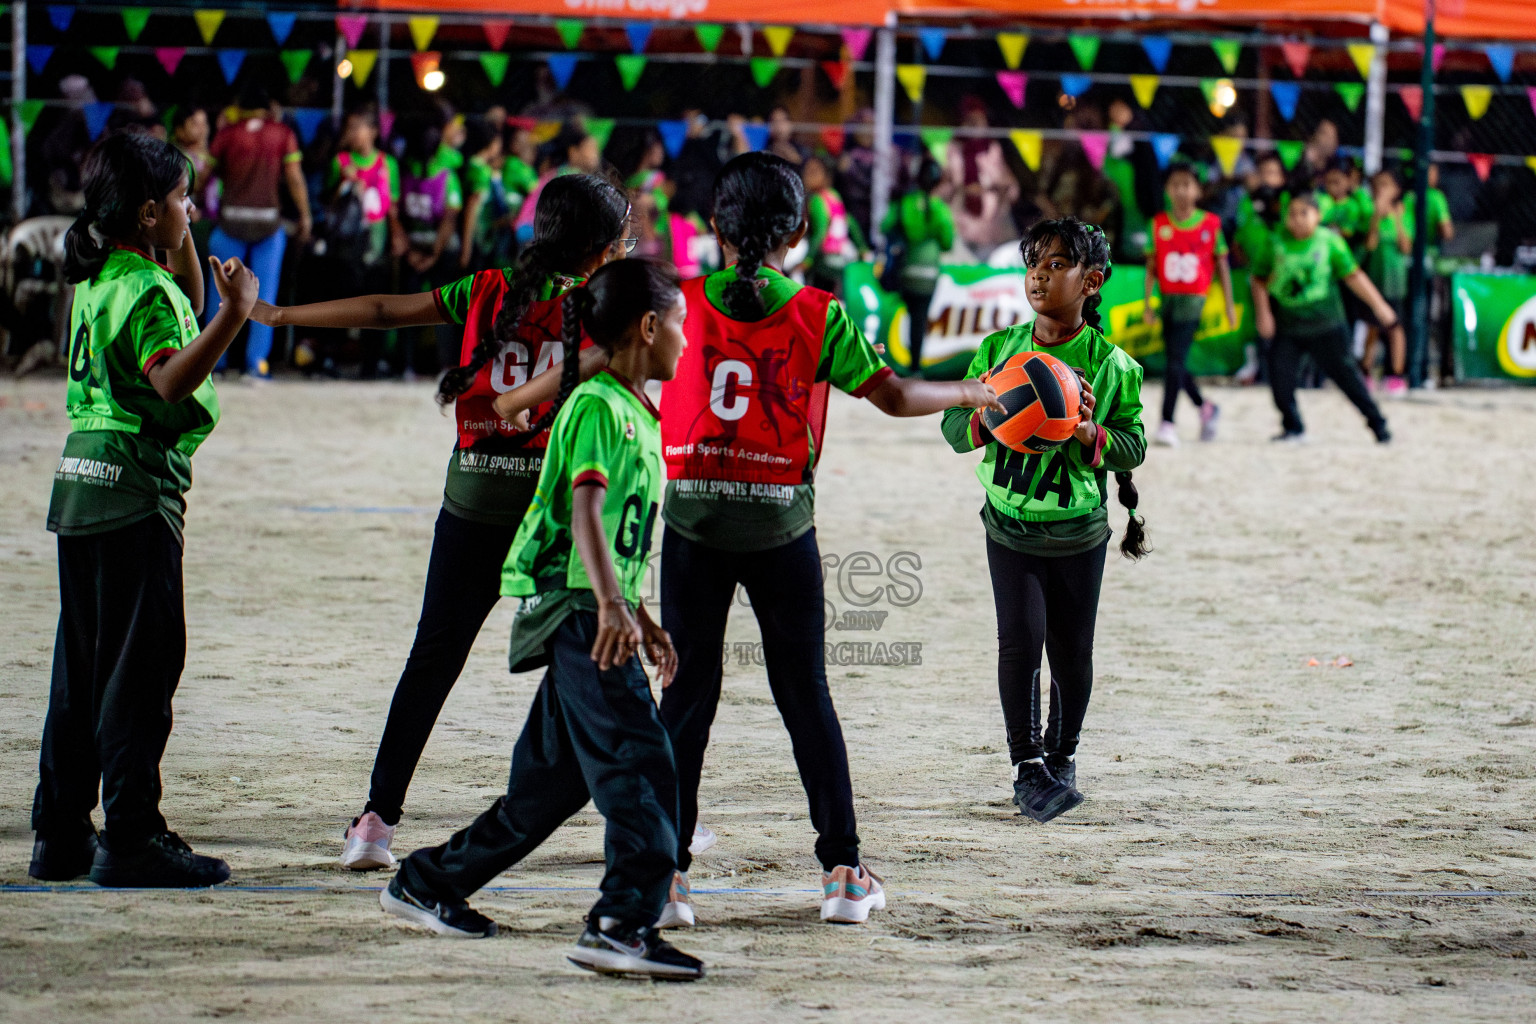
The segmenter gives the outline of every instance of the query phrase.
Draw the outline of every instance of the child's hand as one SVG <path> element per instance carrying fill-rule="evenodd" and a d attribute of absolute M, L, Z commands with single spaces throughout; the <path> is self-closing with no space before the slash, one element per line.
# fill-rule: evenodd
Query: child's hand
<path fill-rule="evenodd" d="M 1079 422 L 1072 436 L 1090 449 L 1097 443 L 1098 427 L 1093 418 L 1093 412 L 1096 405 L 1096 397 L 1088 380 L 1081 370 L 1077 370 L 1081 393 L 1079 413 Z"/>
<path fill-rule="evenodd" d="M 1256 332 L 1261 339 L 1267 342 L 1274 338 L 1276 331 L 1276 326 L 1272 311 L 1265 310 L 1261 307 L 1256 310 L 1255 324 Z"/>
<path fill-rule="evenodd" d="M 626 663 L 636 652 L 644 637 L 626 601 L 621 597 L 614 597 L 600 602 L 598 614 L 598 634 L 590 656 L 601 672 Z"/>
<path fill-rule="evenodd" d="M 215 256 L 208 259 L 212 269 L 215 284 L 223 304 L 233 306 L 242 318 L 247 317 L 258 299 L 259 282 L 255 274 L 238 259 L 233 257 L 222 263 Z"/>
<path fill-rule="evenodd" d="M 1142 319 L 1143 324 L 1147 326 L 1152 326 L 1156 320 L 1156 314 L 1154 308 L 1150 302 L 1145 304 Z"/>
<path fill-rule="evenodd" d="M 638 619 L 643 637 L 643 645 L 647 658 L 658 670 L 658 678 L 664 690 L 670 685 L 674 677 L 678 662 L 677 655 L 669 634 L 651 619 L 642 605 Z"/>
<path fill-rule="evenodd" d="M 518 431 L 526 431 L 531 427 L 530 416 L 530 410 L 513 411 L 511 400 L 512 391 L 497 397 L 493 402 L 493 411 L 505 421 L 509 423 Z"/>
<path fill-rule="evenodd" d="M 1238 325 L 1238 315 L 1235 305 L 1228 301 L 1225 308 L 1227 323 L 1232 329 L 1236 329 Z"/>
<path fill-rule="evenodd" d="M 959 407 L 978 409 L 988 409 L 998 412 L 1007 413 L 1007 409 L 1000 401 L 991 385 L 980 379 L 962 381 L 963 397 Z"/>
<path fill-rule="evenodd" d="M 257 323 L 269 326 L 281 326 L 281 307 L 276 306 L 259 299 L 252 308 L 249 315 L 250 319 Z"/>

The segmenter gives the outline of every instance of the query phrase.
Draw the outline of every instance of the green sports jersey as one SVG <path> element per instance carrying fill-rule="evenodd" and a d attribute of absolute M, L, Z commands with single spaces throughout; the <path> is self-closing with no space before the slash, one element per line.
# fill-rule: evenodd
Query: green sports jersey
<path fill-rule="evenodd" d="M 1402 217 L 1402 234 L 1411 240 L 1413 227 L 1400 208 L 1397 215 L 1384 217 L 1377 223 L 1378 243 L 1374 249 L 1367 249 L 1364 255 L 1364 269 L 1383 296 L 1390 301 L 1400 301 L 1406 297 L 1408 290 L 1408 274 L 1411 256 L 1402 252 L 1399 247 L 1398 217 Z"/>
<path fill-rule="evenodd" d="M 910 292 L 931 294 L 935 289 L 943 254 L 953 247 L 955 230 L 953 216 L 947 203 L 917 191 L 907 193 L 889 207 L 881 229 L 890 238 L 898 231 L 906 245 L 906 253 L 900 269 L 902 288 Z"/>
<path fill-rule="evenodd" d="M 1142 464 L 1146 450 L 1141 398 L 1142 368 L 1087 323 L 1070 339 L 1050 347 L 1035 342 L 1031 324 L 1021 324 L 984 338 L 966 375 L 975 378 L 1016 354 L 1041 350 L 1084 372 L 1097 398 L 1093 419 L 1103 427 L 1102 443 L 1096 452 L 1074 438 L 1048 454 L 1027 456 L 989 439 L 971 409 L 955 407 L 946 411 L 941 422 L 944 436 L 958 453 L 985 446 L 985 456 L 975 471 L 988 497 L 981 516 L 989 536 L 998 543 L 1027 554 L 1062 556 L 1079 553 L 1102 543 L 1109 536 L 1106 481 L 1108 472 L 1129 471 Z"/>
<path fill-rule="evenodd" d="M 495 174 L 494 169 L 487 163 L 478 157 L 470 157 L 466 164 L 463 173 L 464 192 L 470 196 L 479 195 L 490 191 Z"/>
<path fill-rule="evenodd" d="M 169 270 L 140 252 L 118 248 L 94 277 L 76 286 L 71 310 L 67 410 L 72 428 L 54 478 L 47 528 L 63 535 L 93 534 L 120 528 L 159 512 L 180 537 L 185 507 L 184 494 L 191 484 L 191 457 L 217 423 L 220 409 L 212 381 L 204 380 L 190 397 L 173 404 L 160 397 L 147 377 L 147 369 L 195 339 L 199 330 L 191 305 Z"/>
<path fill-rule="evenodd" d="M 814 526 L 814 483 L 760 489 L 764 494 L 744 495 L 737 486 L 716 486 L 714 481 L 672 481 L 667 484 L 663 515 L 667 525 L 689 539 L 723 550 L 745 552 L 766 550 L 795 540 Z M 834 298 L 829 304 L 816 379 L 860 398 L 893 373 L 853 322 L 845 307 Z M 803 287 L 773 268 L 763 267 L 757 278 L 766 282 L 761 291 L 766 317 L 780 310 Z M 705 278 L 705 299 L 722 315 L 729 316 L 723 290 L 737 277 L 733 266 Z"/>
<path fill-rule="evenodd" d="M 1427 219 L 1426 246 L 1431 261 L 1437 256 L 1443 235 L 1442 225 L 1452 223 L 1447 197 L 1442 190 L 1437 188 L 1428 190 L 1426 203 Z M 1403 196 L 1405 222 L 1411 231 L 1415 223 L 1416 193 L 1409 189 Z"/>
<path fill-rule="evenodd" d="M 867 248 L 862 232 L 855 218 L 848 214 L 842 198 L 831 188 L 818 193 L 811 193 L 807 196 L 808 250 L 807 264 L 825 263 L 828 269 L 839 268 L 858 258 L 857 253 Z M 837 226 L 833 220 L 834 206 L 841 215 L 841 228 L 846 231 L 846 238 L 838 239 L 830 237 Z M 836 253 L 827 252 L 830 243 L 842 249 Z"/>
<path fill-rule="evenodd" d="M 1270 244 L 1259 252 L 1252 269 L 1254 278 L 1265 280 L 1278 330 L 1300 335 L 1315 335 L 1330 332 L 1346 322 L 1342 299 L 1337 282 L 1360 269 L 1344 240 L 1332 229 L 1320 226 L 1307 239 L 1296 239 L 1283 224 L 1271 236 Z"/>
<path fill-rule="evenodd" d="M 518 157 L 513 156 L 507 158 L 502 170 L 502 182 L 509 192 L 509 200 L 514 192 L 519 197 L 525 197 L 537 186 L 538 174 L 532 166 Z"/>

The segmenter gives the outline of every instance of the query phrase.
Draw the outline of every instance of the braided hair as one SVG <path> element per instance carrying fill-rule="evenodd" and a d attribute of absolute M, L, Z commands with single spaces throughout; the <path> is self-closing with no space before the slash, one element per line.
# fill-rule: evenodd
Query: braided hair
<path fill-rule="evenodd" d="M 490 335 L 479 339 L 468 362 L 447 372 L 438 387 L 437 402 L 445 406 L 469 389 L 480 369 L 514 340 L 524 315 L 547 279 L 558 274 L 569 274 L 613 245 L 622 235 L 630 207 L 622 191 L 604 177 L 583 174 L 555 177 L 546 183 L 537 201 L 532 242 L 522 250 L 507 273 L 508 289 L 496 314 Z M 572 322 L 568 300 L 562 310 L 567 327 Z M 568 343 L 564 352 L 569 364 L 575 349 Z"/>
<path fill-rule="evenodd" d="M 1042 221 L 1033 226 L 1020 243 L 1020 253 L 1026 267 L 1036 266 L 1050 251 L 1057 242 L 1066 257 L 1087 270 L 1100 270 L 1106 284 L 1113 271 L 1108 239 L 1101 227 L 1085 223 L 1073 217 Z M 1121 554 L 1133 560 L 1139 560 L 1151 551 L 1147 538 L 1144 519 L 1137 514 L 1139 494 L 1130 471 L 1117 471 L 1115 475 L 1119 503 L 1128 510 L 1128 522 L 1120 543 Z M 1084 321 L 1096 331 L 1102 329 L 1102 315 L 1099 310 L 1102 300 L 1102 288 L 1084 300 L 1082 314 Z"/>
<path fill-rule="evenodd" d="M 788 161 L 765 152 L 752 152 L 735 157 L 723 167 L 714 185 L 714 224 L 721 238 L 737 250 L 736 279 L 728 284 L 722 294 L 732 316 L 751 321 L 763 317 L 765 310 L 756 277 L 767 255 L 787 242 L 805 221 L 805 189 L 799 174 Z"/>
<path fill-rule="evenodd" d="M 99 274 L 111 251 L 110 241 L 133 236 L 138 231 L 140 210 L 145 202 L 164 202 L 185 175 L 191 187 L 194 175 L 189 159 L 169 143 L 139 131 L 126 131 L 106 137 L 85 156 L 82 172 L 85 206 L 64 236 L 64 275 L 69 284 L 78 284 Z"/>

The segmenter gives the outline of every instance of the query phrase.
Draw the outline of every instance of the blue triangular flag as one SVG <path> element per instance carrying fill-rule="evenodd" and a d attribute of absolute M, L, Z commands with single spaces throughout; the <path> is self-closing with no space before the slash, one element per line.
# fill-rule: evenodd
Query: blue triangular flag
<path fill-rule="evenodd" d="M 270 12 L 265 16 L 270 30 L 277 44 L 281 46 L 285 44 L 295 24 L 296 18 L 295 13 Z"/>
<path fill-rule="evenodd" d="M 576 54 L 548 54 L 545 59 L 558 88 L 565 90 L 573 74 L 578 58 Z"/>
<path fill-rule="evenodd" d="M 319 127 L 329 112 L 321 108 L 295 108 L 290 111 L 297 126 L 299 135 L 302 142 L 307 145 L 312 141 Z"/>
<path fill-rule="evenodd" d="M 1140 43 L 1154 68 L 1159 74 L 1164 72 L 1170 57 L 1172 45 L 1172 40 L 1164 36 L 1143 36 Z"/>
<path fill-rule="evenodd" d="M 26 48 L 26 56 L 29 67 L 36 74 L 42 74 L 51 57 L 55 48 L 49 45 L 39 45 L 28 44 Z"/>
<path fill-rule="evenodd" d="M 1061 75 L 1061 88 L 1065 94 L 1074 98 L 1079 97 L 1092 86 L 1092 76 L 1087 74 L 1070 73 Z"/>
<path fill-rule="evenodd" d="M 743 133 L 752 151 L 760 151 L 766 146 L 769 135 L 769 127 L 765 124 L 749 124 L 743 126 Z"/>
<path fill-rule="evenodd" d="M 73 5 L 49 5 L 48 10 L 48 15 L 51 23 L 55 29 L 61 33 L 67 31 L 72 21 L 75 9 Z"/>
<path fill-rule="evenodd" d="M 658 123 L 658 129 L 666 151 L 669 157 L 676 158 L 679 154 L 687 136 L 688 122 L 680 120 L 665 120 Z"/>
<path fill-rule="evenodd" d="M 110 116 L 115 109 L 116 103 L 107 101 L 86 104 L 83 110 L 89 137 L 93 141 L 99 137 L 104 129 Z"/>
<path fill-rule="evenodd" d="M 1165 170 L 1180 147 L 1180 138 L 1177 134 L 1155 133 L 1151 135 L 1150 140 L 1159 168 Z"/>
<path fill-rule="evenodd" d="M 1270 84 L 1271 95 L 1282 117 L 1288 122 L 1294 119 L 1297 109 L 1300 91 L 1300 83 L 1272 80 Z"/>
<path fill-rule="evenodd" d="M 930 27 L 918 28 L 919 37 L 930 61 L 938 61 L 947 39 L 947 32 L 944 28 Z"/>
<path fill-rule="evenodd" d="M 1515 56 L 1514 46 L 1503 44 L 1486 44 L 1484 50 L 1490 63 L 1501 82 L 1508 83 L 1512 73 Z"/>
<path fill-rule="evenodd" d="M 652 33 L 653 27 L 649 22 L 626 22 L 625 31 L 633 53 L 639 54 L 643 52 Z"/>
<path fill-rule="evenodd" d="M 217 58 L 227 84 L 232 84 L 237 76 L 246 54 L 245 50 L 237 49 L 218 51 Z"/>

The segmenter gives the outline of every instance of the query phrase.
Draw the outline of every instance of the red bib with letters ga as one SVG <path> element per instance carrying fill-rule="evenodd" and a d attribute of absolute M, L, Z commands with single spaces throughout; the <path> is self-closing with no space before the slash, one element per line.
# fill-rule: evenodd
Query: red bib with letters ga
<path fill-rule="evenodd" d="M 1165 211 L 1154 216 L 1152 227 L 1154 258 L 1158 284 L 1163 294 L 1207 294 L 1213 281 L 1216 251 L 1221 229 L 1219 217 L 1207 211 L 1192 227 L 1178 228 Z"/>
<path fill-rule="evenodd" d="M 828 384 L 815 380 L 821 357 L 831 293 L 803 287 L 780 309 L 758 322 L 737 322 L 715 308 L 706 298 L 704 277 L 686 281 L 681 288 L 688 305 L 684 331 L 688 344 L 679 362 L 676 377 L 663 387 L 661 427 L 664 453 L 670 479 L 711 479 L 793 485 L 811 482 L 825 424 Z"/>
<path fill-rule="evenodd" d="M 457 398 L 455 406 L 460 449 L 471 449 L 490 439 L 511 438 L 520 434 L 511 424 L 496 414 L 491 406 L 496 398 L 563 360 L 563 295 L 529 304 L 512 343 L 503 346 L 499 354 L 480 369 L 469 389 Z M 479 340 L 493 336 L 495 317 L 508 290 L 506 278 L 499 268 L 475 274 L 461 343 L 460 366 L 468 363 Z M 541 450 L 548 446 L 547 429 L 521 446 L 526 450 Z M 530 411 L 530 422 L 538 419 L 550 406 L 547 402 Z M 583 334 L 581 348 L 592 344 Z"/>

